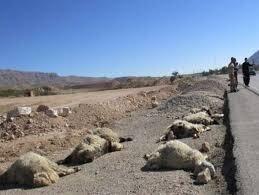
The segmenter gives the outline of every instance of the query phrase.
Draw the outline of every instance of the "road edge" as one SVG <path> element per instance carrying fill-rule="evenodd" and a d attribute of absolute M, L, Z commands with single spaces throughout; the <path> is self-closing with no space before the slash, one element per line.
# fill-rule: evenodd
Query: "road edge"
<path fill-rule="evenodd" d="M 227 189 L 230 194 L 237 194 L 240 188 L 240 184 L 237 181 L 238 173 L 237 168 L 237 164 L 235 152 L 236 148 L 235 142 L 235 138 L 231 129 L 230 120 L 230 111 L 228 93 L 226 89 L 224 96 L 224 120 L 224 124 L 226 127 L 226 132 L 224 144 L 225 155 L 222 172 L 224 176 L 227 183 Z"/>

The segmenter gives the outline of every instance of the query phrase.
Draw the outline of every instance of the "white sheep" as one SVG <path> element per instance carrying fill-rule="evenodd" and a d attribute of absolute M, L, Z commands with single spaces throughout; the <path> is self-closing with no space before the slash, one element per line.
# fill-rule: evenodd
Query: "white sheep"
<path fill-rule="evenodd" d="M 206 112 L 196 112 L 198 113 L 191 114 L 184 117 L 183 120 L 185 120 L 191 123 L 197 124 L 210 125 L 214 124 L 217 122 L 213 119 L 212 119 L 210 115 Z"/>
<path fill-rule="evenodd" d="M 184 169 L 195 170 L 196 175 L 200 172 L 206 168 L 209 168 L 210 172 L 213 178 L 215 175 L 215 169 L 213 165 L 205 159 L 207 158 L 207 157 L 197 150 L 193 149 L 187 145 L 177 140 L 173 140 L 159 146 L 157 150 L 150 154 L 147 154 L 143 157 L 147 160 L 145 168 L 148 169 L 152 170 L 167 169 Z"/>
<path fill-rule="evenodd" d="M 22 156 L 12 164 L 10 168 L 0 176 L 0 183 L 5 184 L 16 184 L 24 186 L 37 187 L 47 186 L 57 182 L 60 177 L 68 175 L 80 170 L 77 168 L 66 168 L 59 166 L 54 162 L 44 157 L 32 152 L 28 152 Z"/>

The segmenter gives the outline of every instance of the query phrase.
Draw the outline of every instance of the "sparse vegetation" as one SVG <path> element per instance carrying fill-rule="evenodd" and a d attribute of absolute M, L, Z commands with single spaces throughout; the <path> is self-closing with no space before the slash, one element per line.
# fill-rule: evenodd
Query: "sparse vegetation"
<path fill-rule="evenodd" d="M 35 96 L 39 96 L 54 95 L 58 94 L 57 91 L 53 91 L 52 87 L 44 86 L 42 87 L 30 89 L 4 89 L 0 90 L 0 97 L 14 97 L 33 96 L 30 94 L 33 94 Z"/>
<path fill-rule="evenodd" d="M 173 73 L 172 71 L 172 76 L 170 77 L 170 81 L 172 84 L 179 75 L 179 72 L 175 71 Z"/>
<path fill-rule="evenodd" d="M 208 70 L 210 71 L 204 71 L 200 74 L 202 74 L 202 76 L 206 76 L 216 74 L 214 75 L 227 74 L 228 73 L 228 69 L 227 66 L 225 66 L 219 69 L 212 69 L 214 70 L 210 69 Z"/>
<path fill-rule="evenodd" d="M 9 89 L 3 89 L 5 90 L 0 90 L 0 97 L 17 97 L 24 96 L 24 90 Z"/>

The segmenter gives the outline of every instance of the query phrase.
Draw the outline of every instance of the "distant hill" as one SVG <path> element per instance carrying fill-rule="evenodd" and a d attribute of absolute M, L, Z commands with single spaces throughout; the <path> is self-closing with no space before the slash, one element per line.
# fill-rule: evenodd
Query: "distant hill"
<path fill-rule="evenodd" d="M 11 88 L 23 88 L 21 89 L 35 87 L 47 86 L 60 87 L 78 85 L 87 85 L 102 82 L 106 82 L 110 80 L 112 80 L 111 79 L 103 77 L 86 77 L 70 76 L 66 76 L 62 77 L 55 73 L 32 72 L 30 72 L 12 70 L 0 70 L 0 88 L 4 89 Z"/>
<path fill-rule="evenodd" d="M 259 65 L 259 49 L 258 51 L 254 53 L 250 58 L 249 56 L 249 61 L 250 63 L 254 63 L 255 65 Z"/>
<path fill-rule="evenodd" d="M 102 90 L 107 89 L 130 88 L 150 86 L 159 85 L 170 84 L 170 80 L 169 77 L 121 77 L 112 79 L 104 77 L 90 77 L 68 76 L 60 76 L 55 73 L 31 72 L 20 71 L 12 70 L 0 70 L 0 89 L 28 89 L 37 87 L 41 87 L 45 86 L 66 89 L 98 89 Z"/>

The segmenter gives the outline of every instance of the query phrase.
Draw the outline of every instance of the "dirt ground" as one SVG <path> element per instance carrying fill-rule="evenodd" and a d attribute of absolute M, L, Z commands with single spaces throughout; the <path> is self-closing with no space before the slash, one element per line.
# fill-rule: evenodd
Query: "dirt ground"
<path fill-rule="evenodd" d="M 204 141 L 210 142 L 211 150 L 208 154 L 209 159 L 215 166 L 217 173 L 217 178 L 206 185 L 195 185 L 191 172 L 180 170 L 165 170 L 152 172 L 142 171 L 146 161 L 143 158 L 144 154 L 152 152 L 160 144 L 155 142 L 163 133 L 166 127 L 172 123 L 174 119 L 181 118 L 190 112 L 190 108 L 198 108 L 202 106 L 210 106 L 213 112 L 222 113 L 224 100 L 223 96 L 226 85 L 224 81 L 219 82 L 214 79 L 203 79 L 198 81 L 189 80 L 177 83 L 177 85 L 160 87 L 156 89 L 151 89 L 149 93 L 143 93 L 144 90 L 137 89 L 137 93 L 96 104 L 83 104 L 73 109 L 73 113 L 68 118 L 54 119 L 49 124 L 54 127 L 50 129 L 45 121 L 38 122 L 40 117 L 44 121 L 44 116 L 38 115 L 33 118 L 34 121 L 45 125 L 46 132 L 42 131 L 41 133 L 28 131 L 25 136 L 12 140 L 4 140 L 0 143 L 2 163 L 0 165 L 3 170 L 15 159 L 21 154 L 31 150 L 55 160 L 61 159 L 65 156 L 70 153 L 72 149 L 87 132 L 91 127 L 98 126 L 106 126 L 110 127 L 120 135 L 133 137 L 134 141 L 125 143 L 125 147 L 124 151 L 107 154 L 97 159 L 93 162 L 81 166 L 82 170 L 75 174 L 60 179 L 57 184 L 48 187 L 35 189 L 10 189 L 2 188 L 4 194 L 22 193 L 27 194 L 40 194 L 44 193 L 55 194 L 59 193 L 64 194 L 179 194 L 228 194 L 227 189 L 227 185 L 222 170 L 224 165 L 225 151 L 223 147 L 226 132 L 226 128 L 223 124 L 211 126 L 212 130 L 202 134 L 199 139 L 186 138 L 180 140 L 194 148 L 199 149 Z M 151 109 L 150 98 L 155 95 L 161 103 L 157 108 Z M 24 118 L 16 120 L 17 126 L 22 126 L 28 118 Z M 67 128 L 58 128 L 63 125 Z M 37 129 L 35 125 L 32 129 Z"/>
<path fill-rule="evenodd" d="M 105 101 L 109 100 L 113 100 L 119 97 L 135 94 L 139 92 L 145 91 L 147 92 L 152 91 L 156 91 L 160 89 L 165 87 L 165 85 L 161 86 L 158 86 L 138 88 L 125 89 L 111 90 L 92 92 L 81 92 L 72 94 L 54 95 L 46 96 L 26 97 L 4 98 L 0 98 L 0 113 L 6 112 L 14 107 L 19 106 L 24 106 L 22 105 L 30 106 L 34 107 L 34 108 L 41 104 L 46 105 L 53 107 L 64 106 L 71 106 L 71 107 L 86 103 L 89 104 L 94 104 Z"/>

